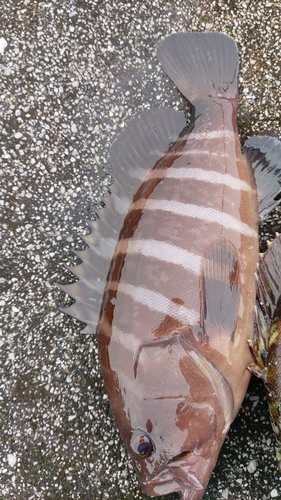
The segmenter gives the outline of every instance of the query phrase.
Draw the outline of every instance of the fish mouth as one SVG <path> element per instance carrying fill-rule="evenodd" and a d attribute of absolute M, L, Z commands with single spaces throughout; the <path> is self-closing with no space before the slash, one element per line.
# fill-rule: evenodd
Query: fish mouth
<path fill-rule="evenodd" d="M 181 492 L 181 497 L 180 495 L 181 500 L 194 500 L 201 499 L 204 491 L 204 487 L 198 482 L 195 489 L 189 485 L 178 480 L 170 478 L 172 479 L 165 479 L 157 481 L 153 481 L 143 484 L 143 488 L 146 493 L 151 496 L 158 496 L 176 492 Z"/>
<path fill-rule="evenodd" d="M 145 492 L 151 496 L 155 496 L 164 495 L 175 492 L 180 492 L 180 496 L 181 500 L 201 500 L 205 491 L 213 466 L 212 468 L 213 463 L 207 457 L 187 451 L 185 451 L 176 456 L 166 464 L 165 468 L 155 476 L 144 482 L 142 480 L 142 486 Z"/>
<path fill-rule="evenodd" d="M 143 484 L 144 490 L 150 495 L 154 496 L 163 495 L 169 493 L 181 491 L 182 493 L 182 499 L 186 500 L 196 498 L 195 493 L 201 492 L 198 498 L 201 498 L 204 488 L 192 469 L 192 466 L 184 464 L 181 460 L 168 465 L 164 471 L 157 475 L 154 479 Z"/>
<path fill-rule="evenodd" d="M 145 483 L 142 483 L 143 490 L 144 490 L 147 495 L 152 496 L 158 496 L 181 491 L 181 487 L 179 485 L 175 480 L 171 479 L 172 480 L 166 479 L 168 480 L 157 481 L 153 481 Z"/>

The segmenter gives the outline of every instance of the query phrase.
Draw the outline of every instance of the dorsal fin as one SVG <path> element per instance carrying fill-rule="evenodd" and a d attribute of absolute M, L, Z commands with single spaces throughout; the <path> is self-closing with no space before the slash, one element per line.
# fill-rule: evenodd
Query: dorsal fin
<path fill-rule="evenodd" d="M 280 200 L 276 200 L 277 195 L 281 192 L 281 143 L 277 138 L 269 136 L 253 136 L 246 140 L 243 148 L 243 152 L 248 162 L 253 169 L 255 179 L 257 188 L 259 207 L 258 212 L 261 220 L 266 219 L 270 212 L 279 204 Z"/>
<path fill-rule="evenodd" d="M 61 310 L 87 324 L 82 333 L 95 333 L 104 289 L 110 264 L 124 219 L 135 193 L 141 185 L 147 175 L 157 162 L 177 139 L 186 126 L 186 121 L 183 113 L 167 108 L 159 108 L 144 112 L 141 117 L 131 120 L 126 128 L 113 145 L 110 152 L 110 162 L 113 168 L 113 175 L 115 182 L 111 189 L 111 195 L 106 200 L 106 207 L 100 210 L 100 220 L 89 222 L 91 232 L 87 235 L 82 237 L 88 247 L 87 249 L 76 253 L 82 259 L 82 263 L 69 269 L 79 278 L 75 283 L 59 287 L 74 299 L 75 303 Z"/>
<path fill-rule="evenodd" d="M 127 213 L 130 204 L 134 195 L 147 175 L 155 164 L 176 140 L 186 125 L 186 120 L 183 113 L 174 110 L 169 108 L 154 108 L 143 113 L 140 118 L 132 119 L 121 135 L 117 138 L 110 151 L 109 161 L 112 166 L 113 170 L 114 181 L 118 187 L 118 193 L 113 204 L 116 209 L 120 206 L 120 202 L 123 201 L 122 214 Z"/>

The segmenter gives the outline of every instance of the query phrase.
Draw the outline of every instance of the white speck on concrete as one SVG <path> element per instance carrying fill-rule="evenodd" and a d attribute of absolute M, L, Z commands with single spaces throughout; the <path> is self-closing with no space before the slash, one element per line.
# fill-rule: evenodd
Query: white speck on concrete
<path fill-rule="evenodd" d="M 228 500 L 229 496 L 229 491 L 227 487 L 226 489 L 222 491 L 222 497 L 224 500 Z"/>
<path fill-rule="evenodd" d="M 8 464 L 12 467 L 14 467 L 17 461 L 17 459 L 16 454 L 8 454 L 7 458 L 8 460 Z"/>
<path fill-rule="evenodd" d="M 4 37 L 0 37 L 0 54 L 4 54 L 4 51 L 7 46 L 7 42 L 5 38 Z"/>
<path fill-rule="evenodd" d="M 257 467 L 257 465 L 256 460 L 251 460 L 253 461 L 250 461 L 247 467 L 248 472 L 251 474 L 255 472 Z"/>

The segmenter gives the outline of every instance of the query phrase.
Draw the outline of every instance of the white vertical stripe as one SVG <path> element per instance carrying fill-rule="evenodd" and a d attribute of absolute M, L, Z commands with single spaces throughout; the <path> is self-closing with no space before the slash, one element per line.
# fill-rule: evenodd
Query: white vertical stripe
<path fill-rule="evenodd" d="M 182 179 L 194 179 L 200 181 L 209 182 L 215 184 L 225 185 L 234 190 L 251 191 L 251 186 L 247 183 L 238 178 L 236 178 L 228 174 L 223 174 L 219 172 L 201 169 L 199 168 L 191 168 L 187 166 L 178 168 L 171 167 L 167 169 L 166 176 L 167 178 Z"/>
<path fill-rule="evenodd" d="M 226 137 L 231 138 L 235 138 L 235 134 L 233 131 L 225 129 L 220 129 L 218 130 L 214 130 L 207 132 L 191 132 L 189 141 L 192 139 L 200 139 L 198 140 L 205 139 L 211 139 L 224 138 Z"/>
<path fill-rule="evenodd" d="M 214 156 L 218 158 L 225 158 L 230 156 L 226 153 L 219 153 L 215 151 L 205 150 L 201 149 L 185 149 L 182 154 L 182 156 L 188 156 L 193 155 L 191 156 L 203 155 Z"/>
<path fill-rule="evenodd" d="M 192 204 L 185 204 L 181 202 L 170 200 L 165 200 L 149 199 L 146 201 L 145 208 L 149 210 L 161 210 L 174 213 L 178 215 L 182 215 L 219 224 L 227 229 L 231 229 L 248 236 L 257 237 L 257 232 L 246 224 L 226 213 L 212 208 L 209 208 Z M 132 209 L 135 207 L 132 204 Z"/>
<path fill-rule="evenodd" d="M 184 269 L 189 270 L 199 275 L 201 271 L 201 256 L 195 254 L 177 246 L 162 241 L 151 239 L 138 239 L 140 240 L 129 239 L 128 242 L 127 253 L 132 254 L 139 253 L 147 257 L 153 257 L 155 259 L 182 266 Z"/>
<path fill-rule="evenodd" d="M 162 294 L 141 286 L 137 287 L 133 285 L 120 282 L 122 283 L 117 284 L 118 290 L 131 297 L 135 301 L 146 306 L 150 309 L 170 316 L 189 325 L 197 323 L 200 319 L 199 312 L 191 309 L 188 309 L 182 305 L 179 305 L 173 302 Z M 113 282 L 108 285 L 113 285 Z"/>

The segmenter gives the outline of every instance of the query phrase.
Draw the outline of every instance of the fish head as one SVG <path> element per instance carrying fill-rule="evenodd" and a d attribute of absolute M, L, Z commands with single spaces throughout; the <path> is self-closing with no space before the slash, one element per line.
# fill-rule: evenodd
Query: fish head
<path fill-rule="evenodd" d="M 152 417 L 157 411 L 158 417 L 152 421 L 149 417 L 145 423 L 151 431 L 144 432 L 141 428 L 132 430 L 129 446 L 129 450 L 132 456 L 134 466 L 143 489 L 147 495 L 154 496 L 163 495 L 180 490 L 186 499 L 200 499 L 203 495 L 211 473 L 215 465 L 221 444 L 221 440 L 217 440 L 216 432 L 217 428 L 216 416 L 214 410 L 207 407 L 195 408 L 188 404 L 171 402 L 162 405 L 156 400 L 151 401 L 151 405 L 147 405 L 146 409 L 151 411 L 147 415 Z"/>
<path fill-rule="evenodd" d="M 182 491 L 182 498 L 197 500 L 202 498 L 212 471 L 216 463 L 219 452 L 232 419 L 233 397 L 228 385 L 214 367 L 180 335 L 145 343 L 139 348 L 134 365 L 134 381 L 124 392 L 126 423 L 121 422 L 121 433 L 134 464 L 141 485 L 146 494 L 156 496 L 178 491 Z"/>

